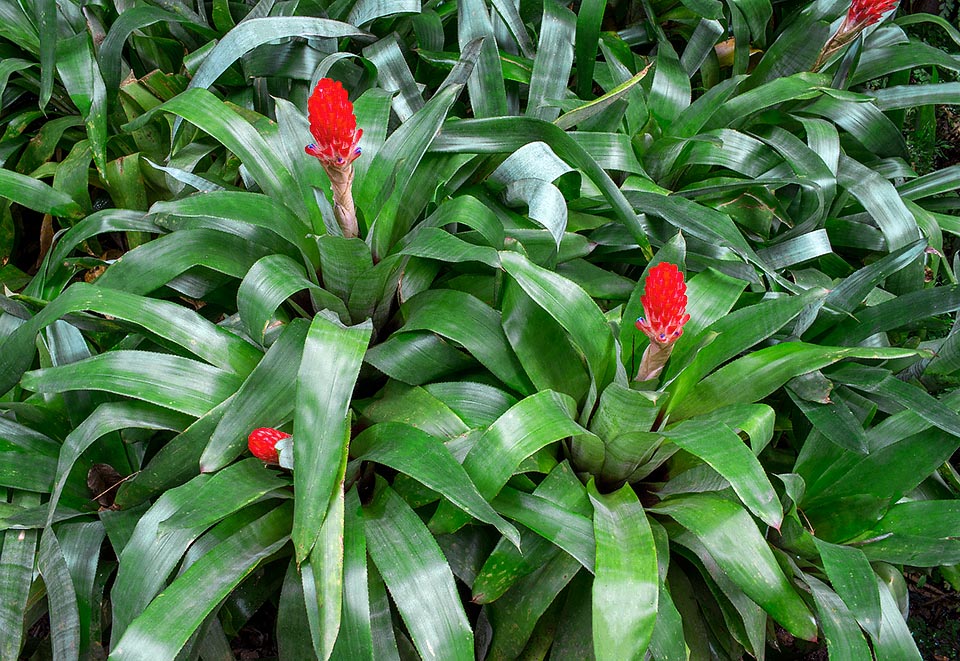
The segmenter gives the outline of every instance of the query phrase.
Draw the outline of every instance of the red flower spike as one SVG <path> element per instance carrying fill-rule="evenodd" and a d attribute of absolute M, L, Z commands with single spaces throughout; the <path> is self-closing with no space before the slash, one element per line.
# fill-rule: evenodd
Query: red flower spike
<path fill-rule="evenodd" d="M 317 84 L 308 101 L 308 108 L 310 131 L 316 142 L 305 147 L 306 153 L 316 156 L 324 166 L 345 167 L 360 155 L 358 144 L 363 132 L 356 127 L 356 117 L 346 91 L 340 82 L 327 78 L 321 78 Z"/>
<path fill-rule="evenodd" d="M 884 14 L 896 5 L 897 0 L 853 0 L 848 12 L 841 31 L 859 30 L 880 21 Z"/>
<path fill-rule="evenodd" d="M 683 331 L 682 327 L 691 318 L 686 312 L 687 298 L 684 277 L 676 265 L 662 261 L 650 270 L 646 281 L 644 293 L 641 298 L 645 316 L 638 319 L 636 325 L 651 341 L 661 347 L 671 344 L 681 336 Z"/>
<path fill-rule="evenodd" d="M 279 463 L 279 455 L 276 449 L 276 445 L 279 441 L 290 437 L 291 435 L 281 431 L 271 428 L 259 428 L 251 432 L 248 439 L 248 448 L 253 455 L 262 461 L 275 464 Z"/>

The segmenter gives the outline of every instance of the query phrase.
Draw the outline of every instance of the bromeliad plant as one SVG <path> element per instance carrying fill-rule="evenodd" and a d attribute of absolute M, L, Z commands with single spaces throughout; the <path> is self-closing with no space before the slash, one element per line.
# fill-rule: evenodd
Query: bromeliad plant
<path fill-rule="evenodd" d="M 2 46 L 16 51 L 3 100 L 6 216 L 62 228 L 35 271 L 4 297 L 0 329 L 0 484 L 4 491 L 1 622 L 3 659 L 37 647 L 25 632 L 46 613 L 53 658 L 143 659 L 223 655 L 242 626 L 272 627 L 281 659 L 613 659 L 760 658 L 789 638 L 824 641 L 832 659 L 920 659 L 903 617 L 901 566 L 935 567 L 956 581 L 959 482 L 951 459 L 960 444 L 956 314 L 960 296 L 942 232 L 957 234 L 956 167 L 918 176 L 904 159 L 903 109 L 956 100 L 953 84 L 909 85 L 911 67 L 958 69 L 957 56 L 916 43 L 897 22 L 877 25 L 849 59 L 816 63 L 845 5 L 645 5 L 640 23 L 601 33 L 602 19 L 625 20 L 616 6 L 584 2 L 578 14 L 557 3 L 506 5 L 460 0 L 458 11 L 399 3 L 333 3 L 324 18 L 285 15 L 293 6 L 215 6 L 212 14 L 135 5 L 120 15 L 99 5 L 81 20 L 66 2 L 36 24 L 17 7 L 3 9 Z M 48 94 L 62 121 L 28 132 Z M 733 60 L 721 61 L 716 47 L 731 38 Z"/>

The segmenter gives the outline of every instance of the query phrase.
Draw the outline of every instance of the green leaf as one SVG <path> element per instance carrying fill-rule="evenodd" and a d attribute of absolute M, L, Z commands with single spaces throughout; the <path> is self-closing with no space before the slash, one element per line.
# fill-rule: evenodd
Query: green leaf
<path fill-rule="evenodd" d="M 277 619 L 285 625 L 277 628 L 277 639 L 278 653 L 284 658 L 302 659 L 306 661 L 314 661 L 316 657 L 311 639 L 301 578 L 295 560 L 291 559 L 286 571 L 279 598 Z"/>
<path fill-rule="evenodd" d="M 47 184 L 37 179 L 6 169 L 0 168 L 0 188 L 3 192 L 0 197 L 7 199 L 40 213 L 48 213 L 54 216 L 75 219 L 83 218 L 84 213 L 81 207 L 68 195 L 54 189 Z"/>
<path fill-rule="evenodd" d="M 200 471 L 213 472 L 224 467 L 241 453 L 251 431 L 260 427 L 276 427 L 291 417 L 294 411 L 295 383 L 290 377 L 292 366 L 300 364 L 308 326 L 305 320 L 296 319 L 284 328 L 262 359 L 231 398 L 219 423 L 207 442 L 199 461 Z"/>
<path fill-rule="evenodd" d="M 466 293 L 444 289 L 434 289 L 421 293 L 405 303 L 402 310 L 406 318 L 402 331 L 428 330 L 447 338 L 461 345 L 492 373 L 517 392 L 528 393 L 533 389 L 509 343 L 503 329 L 500 314 L 478 299 Z M 457 310 L 456 314 L 451 314 L 451 310 Z"/>
<path fill-rule="evenodd" d="M 651 112 L 664 130 L 668 130 L 671 125 L 685 108 L 690 105 L 691 95 L 690 79 L 681 64 L 676 52 L 670 43 L 662 39 L 659 44 L 656 69 L 649 96 L 648 103 Z"/>
<path fill-rule="evenodd" d="M 407 386 L 396 382 L 388 382 L 381 392 L 380 398 L 364 406 L 361 413 L 365 423 L 399 422 L 422 431 L 445 442 L 466 435 L 471 429 L 454 411 L 424 388 Z"/>
<path fill-rule="evenodd" d="M 560 324 L 569 334 L 571 339 L 583 354 L 590 368 L 592 378 L 597 389 L 602 389 L 612 377 L 613 336 L 602 312 L 593 300 L 575 283 L 557 274 L 537 266 L 518 253 L 503 251 L 499 255 L 504 270 L 516 280 L 528 295 Z"/>
<path fill-rule="evenodd" d="M 350 431 L 349 409 L 363 356 L 371 337 L 372 325 L 369 321 L 349 328 L 321 313 L 314 318 L 307 335 L 297 378 L 297 390 L 294 423 L 294 431 L 297 441 L 294 445 L 294 488 L 296 505 L 292 535 L 298 560 L 305 558 L 313 547 L 337 484 L 342 459 Z"/>
<path fill-rule="evenodd" d="M 874 334 L 890 330 L 930 317 L 955 311 L 960 308 L 960 286 L 954 285 L 911 292 L 858 311 L 853 319 L 842 321 L 834 326 L 831 332 L 824 336 L 821 341 L 826 344 L 841 344 L 850 345 L 859 343 Z"/>
<path fill-rule="evenodd" d="M 188 17 L 154 6 L 136 6 L 119 13 L 117 20 L 113 22 L 99 49 L 99 60 L 106 88 L 110 90 L 118 90 L 121 80 L 121 64 L 122 50 L 127 40 L 133 32 L 162 21 L 182 23 L 199 34 L 209 39 L 214 38 L 217 34 L 205 26 L 194 22 Z"/>
<path fill-rule="evenodd" d="M 364 508 L 364 524 L 368 551 L 384 580 L 422 658 L 442 661 L 472 661 L 474 657 L 473 634 L 458 595 L 452 574 L 435 540 L 415 512 L 390 488 L 381 484 L 372 502 Z"/>
<path fill-rule="evenodd" d="M 147 333 L 177 345 L 219 368 L 243 375 L 247 374 L 254 366 L 259 358 L 259 352 L 237 336 L 213 324 L 192 310 L 170 302 L 143 297 L 77 282 L 55 299 L 30 320 L 18 327 L 5 341 L 3 356 L 0 360 L 0 390 L 9 389 L 33 361 L 36 334 L 55 321 L 75 312 L 90 311 L 135 325 Z"/>
<path fill-rule="evenodd" d="M 406 0 L 386 2 L 382 0 L 366 0 L 355 3 L 347 19 L 347 24 L 359 26 L 368 24 L 379 18 L 383 18 L 400 14 L 416 14 L 420 12 L 421 6 L 417 0 Z"/>
<path fill-rule="evenodd" d="M 875 638 L 880 634 L 880 594 L 877 590 L 877 580 L 868 560 L 861 550 L 853 547 L 830 543 L 814 537 L 823 565 L 831 584 L 846 605 L 863 628 Z"/>
<path fill-rule="evenodd" d="M 469 43 L 477 39 L 482 39 L 479 56 L 468 81 L 469 96 L 474 117 L 499 117 L 507 114 L 507 100 L 502 68 L 497 46 L 496 35 L 486 3 L 479 0 L 461 0 L 457 14 L 457 37 L 461 52 L 466 51 Z"/>
<path fill-rule="evenodd" d="M 800 342 L 786 342 L 758 350 L 728 364 L 699 383 L 690 393 L 673 408 L 672 417 L 682 419 L 704 414 L 725 405 L 755 402 L 770 394 L 793 377 L 816 370 L 846 358 L 877 359 L 903 358 L 916 355 L 915 351 L 904 349 L 817 346 Z"/>
<path fill-rule="evenodd" d="M 24 622 L 32 580 L 38 534 L 37 530 L 20 530 L 12 529 L 3 533 L 0 557 L 0 591 L 5 597 L 0 603 L 0 628 L 7 633 L 0 639 L 0 656 L 13 659 L 18 658 L 23 641 Z M 13 495 L 12 504 L 23 507 L 37 506 L 40 502 L 38 495 L 23 493 Z"/>
<path fill-rule="evenodd" d="M 359 182 L 355 194 L 359 205 L 365 212 L 370 222 L 369 242 L 373 255 L 382 259 L 409 228 L 396 225 L 400 207 L 403 203 L 414 173 L 436 135 L 461 89 L 460 85 L 451 85 L 438 92 L 425 106 L 393 133 L 379 151 L 364 178 Z"/>
<path fill-rule="evenodd" d="M 590 99 L 593 95 L 594 68 L 597 61 L 597 50 L 599 43 L 601 26 L 607 4 L 606 0 L 589 0 L 578 8 L 576 20 L 576 34 L 575 45 L 576 51 L 577 73 L 576 91 L 578 96 L 583 99 Z M 538 49 L 538 58 L 542 47 L 543 38 L 541 35 L 541 49 Z"/>
<path fill-rule="evenodd" d="M 811 576 L 804 576 L 804 580 L 810 587 L 813 595 L 830 658 L 840 661 L 871 661 L 873 656 L 856 621 L 842 600 L 822 582 Z"/>
<path fill-rule="evenodd" d="M 240 23 L 224 36 L 209 53 L 192 78 L 189 88 L 203 88 L 211 86 L 229 66 L 252 49 L 272 41 L 292 37 L 318 37 L 323 38 L 364 37 L 367 33 L 349 24 L 322 18 L 316 18 L 305 16 L 271 16 L 262 18 L 249 18 Z"/>
<path fill-rule="evenodd" d="M 558 126 L 532 118 L 511 117 L 507 118 L 464 120 L 446 123 L 441 133 L 430 145 L 430 150 L 445 153 L 510 153 L 531 142 L 540 141 L 547 143 L 558 156 L 573 166 L 583 171 L 598 188 L 612 207 L 620 222 L 624 224 L 645 254 L 649 252 L 648 228 L 615 183 L 590 154 Z"/>
<path fill-rule="evenodd" d="M 302 583 L 306 606 L 306 611 L 315 652 L 320 661 L 329 660 L 340 630 L 343 586 L 345 493 L 341 489 L 334 494 L 320 530 L 317 543 L 310 552 L 309 558 L 301 564 Z"/>
<path fill-rule="evenodd" d="M 555 3 L 544 3 L 543 8 L 543 15 L 537 52 L 531 73 L 529 93 L 525 115 L 536 117 L 548 121 L 553 121 L 558 117 L 560 109 L 556 101 L 565 97 L 574 54 L 573 47 L 576 16 L 567 8 Z M 577 77 L 584 76 L 588 81 L 592 79 L 592 71 L 586 70 L 595 60 L 599 31 L 597 28 L 593 37 L 593 52 L 588 61 L 584 59 Z M 585 6 L 581 9 L 580 20 L 586 20 Z"/>
<path fill-rule="evenodd" d="M 244 166 L 267 195 L 286 202 L 291 205 L 294 201 L 301 203 L 292 209 L 303 217 L 308 217 L 299 197 L 287 195 L 288 191 L 297 190 L 297 184 L 289 171 L 264 138 L 246 119 L 205 89 L 193 87 L 141 116 L 123 128 L 129 131 L 139 129 L 159 111 L 171 112 L 190 122 L 216 139 L 239 157 Z M 262 19 L 267 20 L 302 20 L 289 17 L 285 19 Z"/>
<path fill-rule="evenodd" d="M 875 577 L 879 588 L 882 617 L 879 635 L 873 639 L 873 650 L 876 658 L 895 659 L 906 661 L 921 661 L 922 658 L 911 633 L 889 588 L 880 577 Z"/>
<path fill-rule="evenodd" d="M 787 390 L 793 402 L 807 418 L 817 431 L 839 447 L 844 448 L 860 455 L 868 454 L 867 440 L 861 423 L 854 415 L 844 400 L 839 398 L 823 403 L 809 401 L 798 395 L 788 382 Z"/>
<path fill-rule="evenodd" d="M 280 489 L 289 485 L 289 481 L 275 471 L 265 467 L 260 459 L 248 458 L 219 471 L 202 484 L 189 503 L 181 507 L 168 517 L 160 521 L 157 532 L 160 539 L 173 530 L 204 530 L 246 506 L 267 499 L 272 492 L 279 492 L 275 496 L 286 496 Z"/>
<path fill-rule="evenodd" d="M 761 464 L 732 428 L 720 421 L 695 419 L 682 422 L 661 433 L 681 448 L 703 460 L 727 480 L 742 501 L 752 513 L 769 525 L 779 529 L 783 516 L 779 500 Z"/>
<path fill-rule="evenodd" d="M 265 559 L 281 548 L 289 539 L 291 515 L 289 505 L 283 505 L 248 524 L 215 546 L 196 561 L 181 575 L 131 623 L 110 654 L 120 661 L 132 659 L 154 660 L 158 658 L 174 658 L 204 621 L 236 587 L 245 578 Z"/>
<path fill-rule="evenodd" d="M 285 255 L 268 255 L 254 264 L 244 278 L 237 293 L 237 309 L 251 337 L 262 343 L 268 328 L 279 306 L 289 298 L 298 292 L 308 289 L 319 310 L 329 309 L 336 313 L 342 321 L 349 321 L 349 315 L 342 300 L 310 281 L 301 265 Z"/>
<path fill-rule="evenodd" d="M 105 177 L 107 172 L 106 147 L 108 134 L 106 90 L 99 67 L 94 56 L 94 50 L 90 33 L 84 32 L 67 39 L 61 40 L 56 49 L 56 69 L 71 99 L 80 111 L 83 117 L 97 169 Z"/>
<path fill-rule="evenodd" d="M 114 431 L 131 428 L 182 431 L 191 423 L 191 417 L 142 402 L 131 401 L 129 402 L 109 402 L 102 404 L 67 436 L 60 451 L 56 472 L 55 485 L 50 495 L 47 522 L 48 527 L 53 523 L 59 499 L 74 464 L 87 449 L 103 436 Z"/>
<path fill-rule="evenodd" d="M 915 262 L 925 248 L 925 241 L 919 240 L 894 251 L 880 259 L 871 263 L 842 280 L 827 296 L 824 302 L 826 306 L 842 311 L 851 312 L 861 303 L 874 288 L 882 283 L 887 277 L 910 264 Z"/>
<path fill-rule="evenodd" d="M 536 494 L 528 494 L 505 486 L 492 503 L 497 511 L 525 526 L 564 551 L 575 559 L 589 571 L 593 572 L 595 565 L 595 547 L 591 520 L 586 516 L 569 511 L 563 504 Z M 483 596 L 485 601 L 492 601 L 495 595 L 485 592 Z"/>
<path fill-rule="evenodd" d="M 955 534 L 960 516 L 960 509 L 954 501 L 931 500 L 899 503 L 893 506 L 870 532 L 863 535 L 866 539 L 859 543 L 868 559 L 910 564 L 916 566 L 935 566 L 953 564 L 960 553 L 960 545 Z"/>
<path fill-rule="evenodd" d="M 808 608 L 784 575 L 771 550 L 747 512 L 738 505 L 717 495 L 704 493 L 670 498 L 653 508 L 655 512 L 669 515 L 695 535 L 704 545 L 726 575 L 788 631 L 799 638 L 815 641 L 817 633 L 816 623 Z"/>
<path fill-rule="evenodd" d="M 155 202 L 150 209 L 151 215 L 159 216 L 164 225 L 172 229 L 195 228 L 217 229 L 226 233 L 241 235 L 240 228 L 246 229 L 247 225 L 267 230 L 281 238 L 292 246 L 296 246 L 312 263 L 316 264 L 319 258 L 316 242 L 307 236 L 311 228 L 282 202 L 263 194 L 245 191 L 208 191 L 173 200 Z"/>
<path fill-rule="evenodd" d="M 535 645 L 537 624 L 549 619 L 550 608 L 559 594 L 575 576 L 579 567 L 577 561 L 565 554 L 559 553 L 552 556 L 533 572 L 519 580 L 513 588 L 504 596 L 486 607 L 486 614 L 494 631 L 487 657 L 491 661 L 507 661 L 520 658 L 521 653 Z"/>
<path fill-rule="evenodd" d="M 344 661 L 373 661 L 374 655 L 372 632 L 371 601 L 369 589 L 367 547 L 361 504 L 356 488 L 350 488 L 345 497 L 345 510 L 343 550 L 343 573 L 342 618 L 339 635 L 331 658 Z"/>
<path fill-rule="evenodd" d="M 351 452 L 354 458 L 383 464 L 410 476 L 425 486 L 439 493 L 476 519 L 492 525 L 517 546 L 520 542 L 519 534 L 515 528 L 499 516 L 477 491 L 464 469 L 438 438 L 405 424 L 395 423 L 379 423 L 365 430 L 351 442 Z"/>
<path fill-rule="evenodd" d="M 628 484 L 609 494 L 598 494 L 592 480 L 588 487 L 591 501 L 594 507 L 594 524 L 596 539 L 596 577 L 593 587 L 593 618 L 594 650 L 598 659 L 628 659 L 641 658 L 649 646 L 657 617 L 659 588 L 657 553 L 649 521 L 633 489 Z"/>
<path fill-rule="evenodd" d="M 97 281 L 98 286 L 108 289 L 115 289 L 142 295 L 149 293 L 167 284 L 177 276 L 196 266 L 201 266 L 241 279 L 253 264 L 269 252 L 268 247 L 251 242 L 244 238 L 208 229 L 197 229 L 180 231 L 163 236 L 140 246 L 124 254 L 122 259 L 116 261 Z"/>
<path fill-rule="evenodd" d="M 492 503 L 504 514 L 533 525 L 535 529 L 527 530 L 521 529 L 521 545 L 519 550 L 505 539 L 501 539 L 478 571 L 472 583 L 473 602 L 483 604 L 497 600 L 521 577 L 532 572 L 541 566 L 561 548 L 575 557 L 592 572 L 594 564 L 595 547 L 592 522 L 589 517 L 590 505 L 585 489 L 567 462 L 563 461 L 552 470 L 534 490 L 533 494 L 523 494 L 506 487 Z M 544 512 L 539 512 L 531 503 L 537 504 Z"/>
<path fill-rule="evenodd" d="M 80 638 L 80 621 L 77 606 L 77 595 L 59 542 L 52 528 L 48 528 L 42 533 L 37 561 L 38 568 L 46 586 L 51 632 L 51 644 L 55 658 L 70 661 L 79 658 Z"/>
<path fill-rule="evenodd" d="M 921 236 L 916 220 L 903 201 L 892 184 L 877 173 L 849 157 L 841 156 L 837 182 L 859 201 L 881 229 L 890 251 L 903 247 L 916 241 Z M 902 270 L 895 275 L 890 284 L 894 292 L 912 291 L 920 288 L 920 264 L 916 263 L 912 268 Z"/>
<path fill-rule="evenodd" d="M 75 363 L 27 372 L 21 382 L 24 388 L 32 391 L 57 393 L 80 390 L 100 390 L 130 397 L 195 416 L 202 415 L 234 393 L 240 384 L 240 379 L 235 375 L 197 361 L 173 355 L 142 351 L 118 350 L 95 356 Z"/>
<path fill-rule="evenodd" d="M 524 370 L 537 390 L 555 390 L 569 395 L 579 402 L 584 399 L 591 384 L 588 368 L 582 355 L 571 343 L 568 334 L 550 315 L 547 311 L 526 294 L 517 283 L 509 280 L 505 283 L 502 305 L 503 329 Z"/>
<path fill-rule="evenodd" d="M 442 229 L 433 227 L 422 227 L 398 254 L 411 255 L 453 263 L 461 263 L 471 261 L 479 262 L 494 268 L 499 266 L 497 251 L 489 246 L 479 246 L 471 244 L 457 237 Z"/>
<path fill-rule="evenodd" d="M 201 534 L 202 530 L 170 529 L 165 536 L 162 545 L 157 545 L 160 523 L 190 503 L 210 478 L 205 475 L 196 478 L 181 487 L 170 489 L 163 493 L 146 513 L 141 516 L 131 537 L 123 548 L 116 578 L 111 592 L 112 614 L 113 618 L 112 631 L 113 640 L 118 641 L 131 622 L 140 615 L 165 584 L 171 571 L 175 569 L 189 545 Z"/>
<path fill-rule="evenodd" d="M 463 461 L 463 466 L 476 485 L 480 494 L 489 499 L 496 495 L 509 479 L 522 460 L 544 447 L 565 437 L 588 433 L 573 420 L 574 404 L 570 397 L 551 391 L 543 391 L 524 399 L 512 407 L 487 429 Z"/>

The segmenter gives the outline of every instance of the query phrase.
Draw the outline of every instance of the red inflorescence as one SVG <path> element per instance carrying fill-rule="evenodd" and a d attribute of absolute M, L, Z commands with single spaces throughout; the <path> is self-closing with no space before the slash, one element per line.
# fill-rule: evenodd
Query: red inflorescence
<path fill-rule="evenodd" d="M 859 28 L 865 27 L 873 24 L 879 22 L 883 15 L 896 5 L 897 0 L 853 0 L 846 17 L 845 24 Z"/>
<path fill-rule="evenodd" d="M 362 129 L 357 129 L 354 111 L 346 91 L 340 82 L 327 78 L 321 78 L 308 101 L 310 131 L 316 141 L 305 148 L 305 152 L 316 157 L 326 166 L 344 167 L 360 156 L 359 141 L 362 135 Z"/>
<path fill-rule="evenodd" d="M 687 298 L 684 277 L 676 265 L 662 261 L 651 269 L 646 280 L 644 292 L 641 298 L 645 316 L 637 320 L 636 325 L 653 342 L 661 346 L 671 344 L 682 335 L 684 324 L 691 318 L 686 312 Z"/>
<path fill-rule="evenodd" d="M 291 435 L 281 431 L 271 428 L 259 428 L 251 432 L 248 439 L 248 447 L 251 453 L 257 458 L 269 463 L 279 463 L 279 455 L 276 449 L 276 445 L 279 441 L 290 437 Z"/>

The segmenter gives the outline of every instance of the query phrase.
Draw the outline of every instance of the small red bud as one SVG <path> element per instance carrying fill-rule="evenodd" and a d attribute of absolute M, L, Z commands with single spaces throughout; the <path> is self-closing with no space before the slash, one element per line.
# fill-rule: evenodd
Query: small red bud
<path fill-rule="evenodd" d="M 279 441 L 290 437 L 291 435 L 281 431 L 271 428 L 258 428 L 251 432 L 248 439 L 248 448 L 253 455 L 265 462 L 276 464 L 279 463 L 279 455 L 276 449 L 276 445 Z"/>

